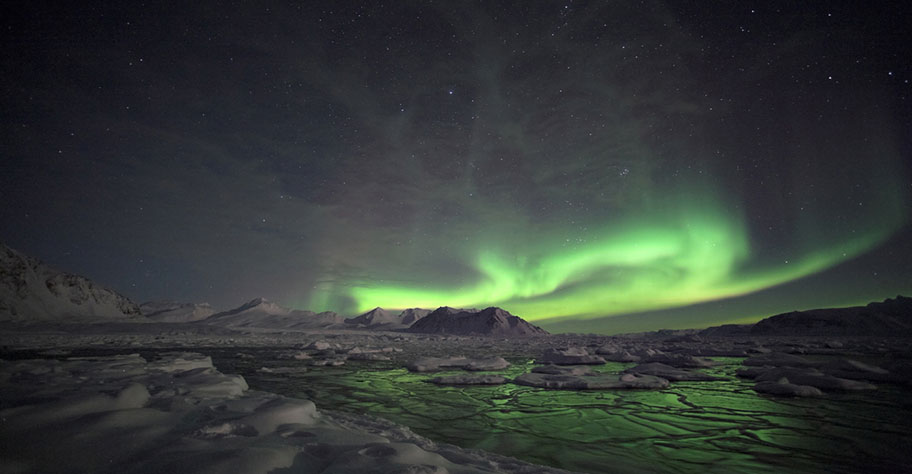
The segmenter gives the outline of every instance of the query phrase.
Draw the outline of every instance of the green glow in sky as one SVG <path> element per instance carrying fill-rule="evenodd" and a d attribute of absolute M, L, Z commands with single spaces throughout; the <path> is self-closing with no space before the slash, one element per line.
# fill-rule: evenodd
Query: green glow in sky
<path fill-rule="evenodd" d="M 388 308 L 455 306 L 460 307 L 500 306 L 530 320 L 563 316 L 585 318 L 635 312 L 690 304 L 750 293 L 815 273 L 865 252 L 890 235 L 889 231 L 873 227 L 864 232 L 797 254 L 787 255 L 779 262 L 753 262 L 750 240 L 744 218 L 717 199 L 682 200 L 644 217 L 624 219 L 605 226 L 583 242 L 546 235 L 527 235 L 501 236 L 496 242 L 474 249 L 473 266 L 478 275 L 474 282 L 456 287 L 435 287 L 432 283 L 407 285 L 366 284 L 350 287 L 348 296 L 355 301 L 359 312 L 378 306 Z"/>

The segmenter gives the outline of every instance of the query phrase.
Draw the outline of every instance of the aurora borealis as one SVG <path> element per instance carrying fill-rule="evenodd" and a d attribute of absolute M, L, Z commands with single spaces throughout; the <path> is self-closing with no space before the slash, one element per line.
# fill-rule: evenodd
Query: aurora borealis
<path fill-rule="evenodd" d="M 137 300 L 178 299 L 229 308 L 260 295 L 292 307 L 352 315 L 372 308 L 499 307 L 549 327 L 610 332 L 612 318 L 626 318 L 625 329 L 727 322 L 792 309 L 862 303 L 912 291 L 909 215 L 912 199 L 910 69 L 903 15 L 886 7 L 841 2 L 813 5 L 773 2 L 708 6 L 700 2 L 309 2 L 264 6 L 203 2 L 173 10 L 136 4 L 61 6 L 32 1 L 4 13 L 2 175 L 0 179 L 0 240 L 55 265 L 96 279 Z M 675 317 L 691 305 L 705 314 Z"/>
<path fill-rule="evenodd" d="M 750 259 L 749 243 L 739 222 L 724 222 L 724 216 L 705 207 L 698 210 L 683 210 L 673 216 L 653 216 L 651 221 L 624 223 L 593 238 L 593 242 L 564 248 L 559 244 L 552 244 L 540 251 L 527 249 L 501 252 L 482 251 L 475 262 L 480 276 L 476 282 L 465 288 L 379 287 L 365 285 L 352 289 L 349 294 L 360 305 L 359 312 L 378 306 L 395 308 L 405 302 L 411 307 L 431 307 L 441 300 L 463 307 L 481 306 L 486 302 L 513 308 L 532 319 L 567 313 L 575 317 L 597 316 L 677 306 L 749 293 L 809 275 L 851 258 L 881 242 L 884 233 L 874 231 L 855 239 L 848 239 L 821 250 L 751 272 L 742 272 L 739 267 Z"/>

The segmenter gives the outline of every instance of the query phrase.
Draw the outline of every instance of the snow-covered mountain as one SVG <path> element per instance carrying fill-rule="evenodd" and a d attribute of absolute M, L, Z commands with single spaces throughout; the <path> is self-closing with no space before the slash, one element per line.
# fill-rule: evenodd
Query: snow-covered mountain
<path fill-rule="evenodd" d="M 307 329 L 324 328 L 344 324 L 344 318 L 333 312 L 315 313 L 311 311 L 289 309 L 262 298 L 256 298 L 235 309 L 215 314 L 198 322 L 228 327 L 242 327 L 276 329 Z"/>
<path fill-rule="evenodd" d="M 0 243 L 0 321 L 148 321 L 142 315 L 140 309 L 134 302 L 114 291 L 100 286 L 87 278 L 54 269 Z"/>
<path fill-rule="evenodd" d="M 391 312 L 378 307 L 356 317 L 344 320 L 346 324 L 360 328 L 383 329 L 399 329 L 408 327 L 416 321 L 430 313 L 430 310 L 418 308 L 410 308 L 398 313 Z"/>
<path fill-rule="evenodd" d="M 207 303 L 183 303 L 168 301 L 158 301 L 156 302 L 147 302 L 140 305 L 140 309 L 143 315 L 151 320 L 161 322 L 190 322 L 205 319 L 217 312 Z"/>
<path fill-rule="evenodd" d="M 460 335 L 505 336 L 509 337 L 522 336 L 547 335 L 547 332 L 500 308 L 490 307 L 480 311 L 468 310 L 460 310 L 448 307 L 441 307 L 413 324 L 408 330 L 409 332 L 428 333 L 438 333 Z"/>

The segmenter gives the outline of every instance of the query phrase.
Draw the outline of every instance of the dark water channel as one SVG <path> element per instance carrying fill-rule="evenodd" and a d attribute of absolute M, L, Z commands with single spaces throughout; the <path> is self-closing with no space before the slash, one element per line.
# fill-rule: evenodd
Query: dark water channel
<path fill-rule="evenodd" d="M 462 371 L 417 374 L 406 371 L 400 363 L 350 361 L 342 367 L 305 367 L 306 361 L 278 360 L 263 352 L 252 351 L 254 358 L 239 359 L 236 350 L 211 353 L 219 370 L 244 374 L 252 388 L 313 400 L 319 408 L 380 416 L 412 428 L 414 432 L 437 441 L 496 452 L 532 462 L 582 472 L 907 472 L 912 451 L 912 404 L 908 388 L 886 384 L 871 392 L 827 395 L 824 399 L 795 399 L 758 396 L 751 388 L 753 383 L 734 376 L 741 358 L 714 358 L 726 364 L 704 370 L 727 380 L 712 382 L 675 382 L 666 390 L 590 391 L 548 390 L 515 385 L 443 387 L 426 382 L 434 376 L 458 374 Z M 513 366 L 497 373 L 512 378 L 531 369 L 530 359 L 513 360 Z M 615 373 L 633 364 L 610 363 L 596 370 Z M 304 369 L 281 374 L 258 372 L 263 367 Z"/>

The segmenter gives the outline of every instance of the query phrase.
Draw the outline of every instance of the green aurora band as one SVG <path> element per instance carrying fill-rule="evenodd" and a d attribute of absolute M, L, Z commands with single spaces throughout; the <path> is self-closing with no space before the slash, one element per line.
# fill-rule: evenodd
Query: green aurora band
<path fill-rule="evenodd" d="M 501 306 L 529 320 L 569 317 L 586 319 L 668 308 L 744 295 L 811 275 L 863 254 L 889 238 L 905 221 L 905 209 L 898 195 L 880 196 L 880 212 L 856 215 L 855 230 L 817 239 L 809 248 L 784 250 L 779 261 L 758 261 L 753 254 L 747 225 L 739 206 L 724 205 L 722 200 L 703 190 L 701 199 L 679 197 L 637 214 L 642 217 L 621 219 L 594 232 L 583 242 L 570 241 L 564 234 L 528 233 L 500 239 L 466 250 L 478 277 L 462 286 L 434 286 L 430 279 L 425 283 L 381 285 L 375 280 L 341 285 L 343 297 L 354 302 L 356 311 L 363 312 L 375 307 L 394 309 L 413 307 L 435 308 L 444 305 L 459 307 Z M 338 301 L 340 286 L 321 288 L 311 296 L 312 307 L 331 307 L 330 301 Z M 804 222 L 794 233 L 800 236 L 804 230 L 820 235 L 820 222 Z"/>
<path fill-rule="evenodd" d="M 548 252 L 554 245 L 542 245 L 538 252 L 520 252 L 489 248 L 478 252 L 474 265 L 482 276 L 476 284 L 460 288 L 423 288 L 388 286 L 364 286 L 351 288 L 351 296 L 358 304 L 359 312 L 373 308 L 436 307 L 443 302 L 449 306 L 464 307 L 501 306 L 530 320 L 561 316 L 587 318 L 665 308 L 745 294 L 780 284 L 818 272 L 867 251 L 888 237 L 891 232 L 877 229 L 860 236 L 773 266 L 749 269 L 750 245 L 743 221 L 726 215 L 718 209 L 685 208 L 674 214 L 655 216 L 651 220 L 630 221 L 604 229 L 598 238 L 581 245 Z"/>

